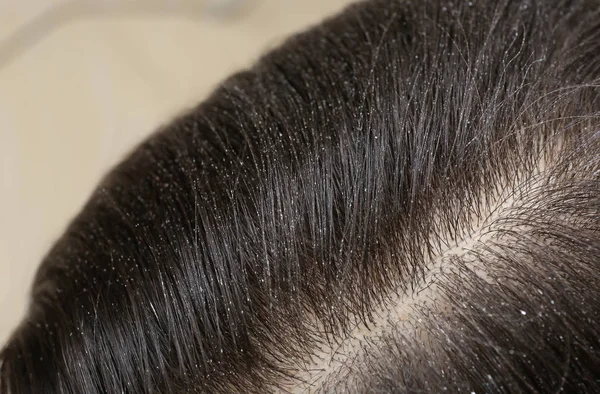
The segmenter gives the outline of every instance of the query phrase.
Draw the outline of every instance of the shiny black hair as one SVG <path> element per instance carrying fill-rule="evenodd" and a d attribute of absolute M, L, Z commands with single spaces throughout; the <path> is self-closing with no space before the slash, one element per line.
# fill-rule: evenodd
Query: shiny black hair
<path fill-rule="evenodd" d="M 600 13 L 600 2 L 593 0 L 443 0 L 376 0 L 354 4 L 337 16 L 291 38 L 247 69 L 224 81 L 208 99 L 165 125 L 108 174 L 39 267 L 27 316 L 0 353 L 0 392 L 5 393 L 227 393 L 231 392 L 510 393 L 600 392 Z"/>

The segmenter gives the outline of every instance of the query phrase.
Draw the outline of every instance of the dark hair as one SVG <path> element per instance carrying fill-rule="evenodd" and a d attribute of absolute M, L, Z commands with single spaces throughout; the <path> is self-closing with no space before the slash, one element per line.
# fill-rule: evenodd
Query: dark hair
<path fill-rule="evenodd" d="M 205 102 L 166 125 L 112 170 L 41 264 L 35 280 L 29 313 L 0 354 L 0 390 L 4 393 L 53 393 L 314 392 L 501 393 L 600 392 L 600 2 L 591 0 L 455 1 L 386 0 L 355 4 L 338 16 L 292 38 L 248 69 L 226 80 Z"/>

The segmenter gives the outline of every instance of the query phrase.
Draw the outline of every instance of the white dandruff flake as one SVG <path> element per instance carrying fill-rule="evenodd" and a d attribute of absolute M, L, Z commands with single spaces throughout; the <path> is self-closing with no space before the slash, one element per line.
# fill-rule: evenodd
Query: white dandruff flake
<path fill-rule="evenodd" d="M 525 315 L 528 313 L 526 311 L 522 310 L 520 311 L 521 315 Z"/>

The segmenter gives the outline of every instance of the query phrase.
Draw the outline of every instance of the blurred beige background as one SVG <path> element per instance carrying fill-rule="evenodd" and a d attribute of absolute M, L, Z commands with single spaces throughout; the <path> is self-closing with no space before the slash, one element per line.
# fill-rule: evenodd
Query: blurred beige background
<path fill-rule="evenodd" d="M 349 0 L 242 0 L 179 1 L 107 0 L 64 2 L 48 0 L 5 1 L 0 4 L 0 348 L 23 315 L 33 275 L 42 257 L 78 211 L 101 176 L 141 139 L 181 110 L 197 103 L 228 74 L 248 65 L 266 50 L 273 47 L 289 34 L 304 28 L 341 9 Z"/>

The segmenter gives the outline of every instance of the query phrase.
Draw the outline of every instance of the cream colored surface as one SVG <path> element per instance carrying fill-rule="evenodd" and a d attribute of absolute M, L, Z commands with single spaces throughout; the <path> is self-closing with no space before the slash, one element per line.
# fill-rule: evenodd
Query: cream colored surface
<path fill-rule="evenodd" d="M 349 0 L 263 0 L 245 1 L 240 11 L 230 16 L 216 15 L 201 6 L 178 13 L 176 0 L 165 0 L 167 12 L 142 12 L 148 5 L 139 0 L 140 12 L 117 12 L 89 15 L 79 13 L 42 32 L 38 40 L 31 40 L 24 49 L 7 60 L 1 43 L 17 30 L 57 3 L 47 0 L 16 2 L 5 0 L 0 5 L 0 347 L 23 316 L 33 275 L 41 259 L 85 201 L 100 177 L 139 141 L 175 114 L 201 100 L 224 77 L 249 64 L 266 50 L 276 45 L 287 35 L 305 27 L 342 8 Z"/>

